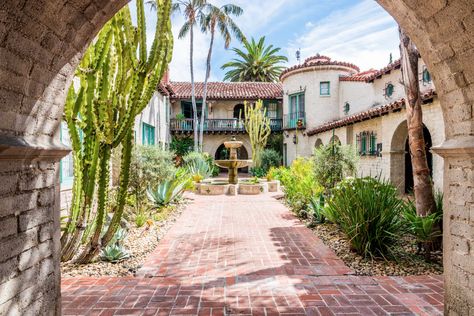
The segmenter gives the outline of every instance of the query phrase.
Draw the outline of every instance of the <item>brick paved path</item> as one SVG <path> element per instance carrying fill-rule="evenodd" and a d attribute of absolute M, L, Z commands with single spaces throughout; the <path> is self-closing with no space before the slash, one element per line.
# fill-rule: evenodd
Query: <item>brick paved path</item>
<path fill-rule="evenodd" d="M 191 196 L 194 200 L 148 259 L 135 278 L 70 278 L 62 280 L 63 310 L 64 315 L 297 315 L 442 315 L 443 285 L 441 277 L 420 276 L 416 277 L 369 277 L 353 276 L 351 270 L 328 248 L 295 218 L 283 205 L 268 194 L 257 196 L 217 197 Z"/>

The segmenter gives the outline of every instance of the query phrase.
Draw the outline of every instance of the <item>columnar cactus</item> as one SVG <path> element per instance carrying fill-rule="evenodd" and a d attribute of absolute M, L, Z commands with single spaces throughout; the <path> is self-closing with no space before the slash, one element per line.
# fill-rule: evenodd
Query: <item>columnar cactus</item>
<path fill-rule="evenodd" d="M 249 135 L 250 140 L 252 149 L 252 158 L 254 167 L 261 167 L 261 154 L 265 147 L 267 143 L 268 138 L 271 132 L 270 119 L 266 115 L 266 110 L 263 106 L 263 102 L 259 99 L 254 106 L 245 101 L 244 108 L 245 114 L 244 125 L 246 130 Z"/>
<path fill-rule="evenodd" d="M 67 225 L 61 239 L 62 247 L 62 260 L 69 260 L 74 257 L 81 243 L 85 244 L 85 248 L 76 261 L 84 263 L 89 262 L 111 239 L 119 225 L 123 213 L 128 186 L 131 151 L 133 142 L 133 127 L 135 116 L 145 108 L 163 75 L 171 59 L 173 42 L 170 18 L 172 0 L 156 0 L 157 23 L 155 31 L 155 37 L 149 53 L 147 53 L 144 7 L 144 0 L 137 0 L 137 26 L 132 25 L 128 5 L 120 11 L 102 28 L 95 42 L 87 50 L 76 72 L 76 77 L 80 79 L 80 86 L 77 92 L 71 85 L 65 107 L 65 117 L 71 137 L 73 150 L 74 172 L 73 196 Z M 109 186 L 109 169 L 112 149 L 122 146 L 120 185 L 116 203 L 110 203 L 108 198 Z M 104 233 L 104 223 L 107 212 L 113 212 L 112 221 Z"/>

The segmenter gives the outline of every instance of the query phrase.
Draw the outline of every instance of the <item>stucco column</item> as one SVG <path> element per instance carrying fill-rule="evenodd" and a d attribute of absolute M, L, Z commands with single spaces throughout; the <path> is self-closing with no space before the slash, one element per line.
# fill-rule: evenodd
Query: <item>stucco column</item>
<path fill-rule="evenodd" d="M 53 141 L 51 137 L 44 137 L 0 135 L 0 298 L 0 314 L 17 315 L 60 315 L 60 240 L 59 160 L 69 152 L 66 147 Z"/>
<path fill-rule="evenodd" d="M 474 192 L 474 136 L 462 136 L 448 140 L 441 145 L 432 149 L 435 153 L 444 158 L 444 198 L 443 231 L 443 252 L 445 287 L 445 315 L 472 315 L 474 311 Z"/>

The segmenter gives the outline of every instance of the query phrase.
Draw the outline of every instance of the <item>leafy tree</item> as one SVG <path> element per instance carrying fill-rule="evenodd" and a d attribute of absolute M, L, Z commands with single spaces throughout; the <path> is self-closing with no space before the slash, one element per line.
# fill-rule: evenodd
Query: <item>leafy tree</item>
<path fill-rule="evenodd" d="M 204 121 L 204 113 L 206 113 L 207 103 L 207 86 L 211 68 L 211 61 L 216 29 L 224 39 L 224 45 L 227 50 L 232 40 L 232 33 L 236 37 L 238 41 L 242 42 L 245 38 L 242 32 L 232 19 L 231 16 L 239 16 L 244 12 L 239 6 L 231 4 L 227 4 L 220 7 L 208 4 L 207 8 L 209 12 L 206 13 L 205 18 L 201 20 L 201 29 L 204 33 L 209 32 L 211 36 L 206 64 L 206 72 L 203 90 L 203 107 L 200 124 L 199 144 L 202 149 L 203 143 Z"/>
<path fill-rule="evenodd" d="M 234 82 L 242 82 L 246 81 L 257 82 L 274 82 L 278 81 L 280 74 L 286 68 L 280 64 L 288 61 L 287 57 L 278 54 L 281 49 L 273 46 L 273 45 L 266 46 L 265 41 L 265 37 L 261 37 L 257 43 L 253 37 L 250 42 L 244 40 L 244 47 L 245 51 L 238 48 L 231 49 L 241 58 L 235 58 L 231 61 L 223 65 L 220 69 L 229 69 L 225 75 L 224 80 L 228 80 Z"/>

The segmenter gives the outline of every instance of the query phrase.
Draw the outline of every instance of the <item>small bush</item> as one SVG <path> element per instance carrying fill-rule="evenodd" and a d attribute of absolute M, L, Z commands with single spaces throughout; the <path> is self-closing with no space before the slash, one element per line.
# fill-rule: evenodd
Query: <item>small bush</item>
<path fill-rule="evenodd" d="M 355 150 L 350 146 L 343 146 L 336 142 L 318 147 L 314 151 L 314 172 L 316 180 L 319 184 L 323 186 L 327 194 L 331 192 L 329 191 L 342 180 L 346 177 L 355 175 L 358 161 L 358 157 Z"/>
<path fill-rule="evenodd" d="M 190 137 L 178 137 L 174 136 L 170 144 L 170 150 L 174 152 L 178 158 L 178 161 L 179 159 L 187 154 L 192 151 L 194 144 L 194 140 Z"/>
<path fill-rule="evenodd" d="M 388 182 L 369 177 L 363 178 L 349 178 L 344 180 L 337 185 L 332 192 L 332 195 L 324 209 L 324 215 L 331 221 L 339 225 L 350 240 L 351 246 L 354 250 L 365 257 L 384 257 L 388 255 L 392 255 L 392 248 L 398 241 L 400 236 L 403 232 L 404 224 L 402 218 L 402 214 L 404 207 L 403 201 L 398 197 L 396 188 Z"/>
<path fill-rule="evenodd" d="M 251 167 L 249 171 L 251 175 L 255 177 L 262 178 L 266 176 L 266 171 L 261 167 Z"/>
<path fill-rule="evenodd" d="M 173 154 L 160 148 L 157 146 L 141 146 L 139 145 L 133 149 L 130 173 L 129 191 L 130 195 L 126 202 L 132 207 L 134 213 L 138 214 L 143 212 L 148 208 L 146 196 L 146 191 L 148 187 L 153 187 L 164 181 L 171 179 L 176 171 L 173 161 Z"/>
<path fill-rule="evenodd" d="M 277 180 L 279 180 L 283 186 L 284 184 L 282 180 L 285 176 L 285 174 L 290 172 L 289 169 L 283 166 L 277 168 L 275 167 L 271 167 L 266 176 L 268 181 Z"/>
<path fill-rule="evenodd" d="M 308 207 L 309 211 L 310 225 L 313 226 L 317 224 L 321 224 L 325 222 L 326 219 L 323 212 L 324 206 L 324 197 L 325 196 L 321 195 L 318 197 L 312 197 L 310 198 Z"/>
<path fill-rule="evenodd" d="M 294 160 L 288 171 L 284 171 L 281 168 L 279 176 L 284 187 L 283 189 L 287 203 L 292 210 L 298 214 L 300 210 L 306 210 L 312 197 L 319 196 L 322 192 L 322 187 L 317 182 L 312 171 L 314 167 L 312 160 L 304 158 L 299 158 Z"/>
<path fill-rule="evenodd" d="M 282 158 L 280 154 L 276 151 L 272 149 L 266 149 L 262 151 L 261 156 L 261 168 L 267 173 L 271 167 L 277 167 L 281 165 Z"/>

